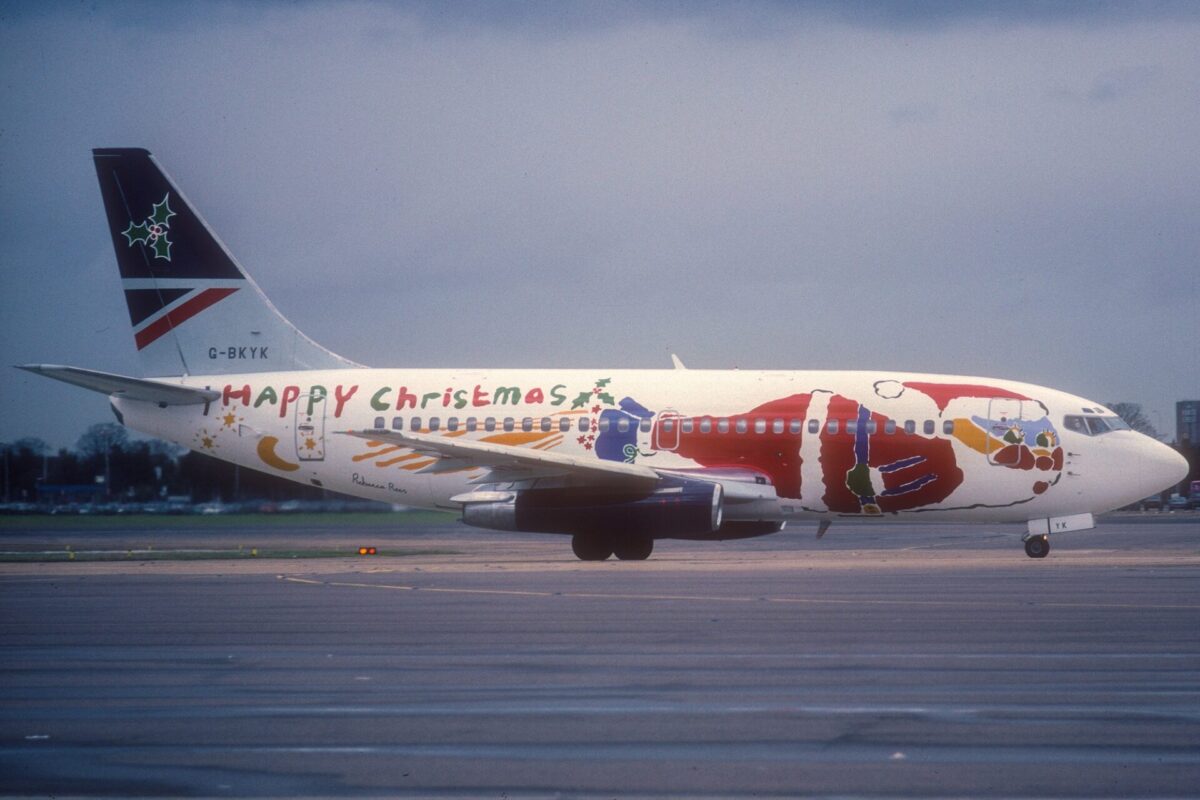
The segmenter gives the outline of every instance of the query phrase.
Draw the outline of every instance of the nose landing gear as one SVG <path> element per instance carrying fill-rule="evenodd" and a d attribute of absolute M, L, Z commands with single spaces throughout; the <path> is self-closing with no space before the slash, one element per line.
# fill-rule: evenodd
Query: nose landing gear
<path fill-rule="evenodd" d="M 1032 558 L 1044 558 L 1050 553 L 1050 545 L 1047 535 L 1036 535 L 1026 537 L 1024 540 L 1025 553 Z"/>

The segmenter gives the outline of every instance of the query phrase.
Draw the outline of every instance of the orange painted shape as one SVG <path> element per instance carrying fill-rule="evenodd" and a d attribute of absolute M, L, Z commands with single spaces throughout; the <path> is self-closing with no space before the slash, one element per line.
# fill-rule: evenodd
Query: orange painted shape
<path fill-rule="evenodd" d="M 535 431 L 531 432 L 517 431 L 484 436 L 480 441 L 489 443 L 493 443 L 514 446 L 518 446 L 542 440 L 554 435 L 553 431 L 549 432 Z"/>
<path fill-rule="evenodd" d="M 375 466 L 380 468 L 390 466 L 397 463 L 421 457 L 421 455 L 417 453 L 408 453 L 408 454 L 385 460 L 376 462 Z"/>
<path fill-rule="evenodd" d="M 968 447 L 982 454 L 994 453 L 1006 446 L 1006 443 L 992 436 L 968 419 L 958 418 L 954 420 L 954 429 L 953 436 Z"/>
<path fill-rule="evenodd" d="M 352 461 L 359 462 L 373 458 L 377 456 L 382 455 L 400 450 L 402 446 L 392 445 L 376 451 L 356 455 L 352 457 Z"/>

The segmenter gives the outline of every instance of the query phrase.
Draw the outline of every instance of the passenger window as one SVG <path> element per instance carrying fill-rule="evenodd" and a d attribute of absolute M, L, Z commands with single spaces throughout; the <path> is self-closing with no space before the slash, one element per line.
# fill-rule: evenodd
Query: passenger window
<path fill-rule="evenodd" d="M 872 419 L 866 422 L 866 431 L 868 435 L 873 435 L 877 433 L 877 421 Z"/>
<path fill-rule="evenodd" d="M 712 430 L 712 420 L 709 418 L 704 418 L 700 420 L 699 427 L 700 432 L 706 434 L 710 433 Z"/>
<path fill-rule="evenodd" d="M 419 432 L 421 429 L 421 417 L 414 417 L 410 419 L 410 430 L 414 432 Z"/>
<path fill-rule="evenodd" d="M 829 420 L 826 427 L 827 434 L 837 434 L 839 430 L 839 421 L 835 419 L 833 420 Z"/>
<path fill-rule="evenodd" d="M 904 429 L 907 434 L 915 434 L 916 428 L 916 422 L 910 419 L 905 421 L 904 425 Z"/>
<path fill-rule="evenodd" d="M 729 432 L 730 428 L 729 420 L 726 418 L 720 418 L 717 423 L 717 431 L 721 434 L 725 434 Z"/>
<path fill-rule="evenodd" d="M 459 426 L 459 421 L 457 417 L 452 417 L 447 420 L 446 427 L 448 431 L 457 431 Z"/>
<path fill-rule="evenodd" d="M 477 419 L 473 417 L 470 417 L 466 419 L 465 427 L 468 432 L 475 432 L 477 429 Z"/>
<path fill-rule="evenodd" d="M 693 420 L 689 418 L 681 421 L 681 431 L 684 433 L 692 433 L 693 429 Z"/>
<path fill-rule="evenodd" d="M 928 435 L 932 435 L 935 431 L 935 424 L 933 420 L 924 420 L 923 430 L 924 434 Z"/>
<path fill-rule="evenodd" d="M 955 428 L 955 424 L 954 420 L 946 420 L 943 424 L 943 433 L 947 435 L 953 435 Z"/>
<path fill-rule="evenodd" d="M 534 422 L 532 418 L 527 417 L 522 419 L 521 428 L 523 432 L 531 432 L 534 426 Z"/>
<path fill-rule="evenodd" d="M 675 418 L 666 418 L 661 420 L 661 427 L 663 432 L 670 433 L 674 431 L 675 425 Z"/>
<path fill-rule="evenodd" d="M 560 418 L 559 423 L 559 431 L 563 433 L 569 433 L 571 426 L 571 419 L 565 416 Z"/>
<path fill-rule="evenodd" d="M 609 430 L 610 424 L 610 420 L 606 417 L 601 417 L 598 423 L 598 430 L 601 432 L 605 432 Z"/>
<path fill-rule="evenodd" d="M 645 433 L 649 433 L 652 428 L 652 423 L 651 419 L 647 418 L 643 418 L 640 422 L 640 428 L 641 432 Z"/>
<path fill-rule="evenodd" d="M 623 416 L 618 419 L 617 427 L 617 431 L 622 433 L 628 432 L 629 428 L 629 419 Z"/>
<path fill-rule="evenodd" d="M 436 417 L 431 417 L 429 420 L 429 430 L 432 432 L 439 430 L 440 426 L 440 418 Z"/>
<path fill-rule="evenodd" d="M 857 420 L 849 420 L 846 424 L 846 433 L 853 435 L 857 433 L 858 425 Z"/>
<path fill-rule="evenodd" d="M 748 428 L 747 420 L 743 418 L 736 419 L 735 426 L 736 432 L 739 434 L 743 434 L 747 432 Z"/>
<path fill-rule="evenodd" d="M 798 419 L 791 419 L 789 425 L 789 433 L 793 434 L 797 434 L 801 433 L 802 429 L 802 420 Z"/>
<path fill-rule="evenodd" d="M 514 418 L 508 417 L 503 419 L 503 430 L 506 432 L 510 432 L 514 431 L 515 427 L 515 422 Z"/>
<path fill-rule="evenodd" d="M 582 417 L 579 419 L 579 423 L 578 427 L 580 432 L 585 433 L 589 432 L 590 426 L 590 421 L 588 417 Z"/>
<path fill-rule="evenodd" d="M 766 420 L 761 418 L 754 419 L 754 430 L 756 434 L 762 434 L 766 432 L 767 425 Z"/>
<path fill-rule="evenodd" d="M 819 433 L 820 427 L 819 420 L 814 419 L 810 419 L 808 423 L 808 432 L 811 434 L 815 434 Z"/>
<path fill-rule="evenodd" d="M 549 417 L 545 417 L 541 419 L 540 428 L 542 432 L 550 432 L 552 429 L 552 421 Z"/>
<path fill-rule="evenodd" d="M 385 417 L 376 417 L 374 420 L 374 429 L 381 429 L 385 428 Z"/>
<path fill-rule="evenodd" d="M 893 435 L 896 431 L 896 424 L 894 420 L 889 419 L 885 421 L 884 431 L 886 435 Z"/>
<path fill-rule="evenodd" d="M 772 434 L 783 434 L 785 427 L 785 423 L 783 419 L 778 419 L 778 418 L 772 421 Z"/>
<path fill-rule="evenodd" d="M 485 431 L 490 432 L 494 431 L 496 428 L 496 420 L 492 417 L 486 418 L 484 423 Z"/>
<path fill-rule="evenodd" d="M 392 429 L 402 431 L 404 426 L 402 417 L 394 417 L 392 420 Z"/>

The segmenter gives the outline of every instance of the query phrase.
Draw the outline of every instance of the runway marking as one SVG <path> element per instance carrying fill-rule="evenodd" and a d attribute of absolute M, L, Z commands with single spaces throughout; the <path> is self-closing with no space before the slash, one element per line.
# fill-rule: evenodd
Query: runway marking
<path fill-rule="evenodd" d="M 432 587 L 396 584 L 335 581 L 324 581 L 277 574 L 277 579 L 288 582 L 349 588 L 380 589 L 399 591 L 495 596 L 516 596 L 523 597 L 660 601 L 683 601 L 741 603 L 756 603 L 760 602 L 817 605 L 853 605 L 934 607 L 951 605 L 957 607 L 1016 607 L 1161 610 L 1200 610 L 1200 604 L 1165 604 L 1097 603 L 1042 601 L 999 601 L 994 602 L 947 600 L 887 599 L 846 599 L 760 596 L 723 596 L 552 591 L 487 589 Z"/>

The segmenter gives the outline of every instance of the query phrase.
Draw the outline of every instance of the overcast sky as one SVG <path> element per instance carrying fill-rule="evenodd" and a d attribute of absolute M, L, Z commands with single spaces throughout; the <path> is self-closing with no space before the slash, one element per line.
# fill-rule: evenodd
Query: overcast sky
<path fill-rule="evenodd" d="M 1138 401 L 1159 429 L 1174 435 L 1174 400 L 1200 397 L 1200 4 L 1002 4 L 1003 11 L 953 4 L 747 2 L 727 4 L 468 3 L 324 4 L 0 4 L 0 363 L 64 363 L 136 375 L 136 357 L 90 156 L 92 146 L 149 147 L 278 307 L 306 333 L 335 351 L 372 366 L 667 367 L 673 350 L 691 367 L 890 369 L 971 374 L 1027 380 L 1104 401 Z M 90 423 L 110 420 L 105 398 L 6 368 L 0 379 L 0 441 L 31 435 L 69 446 Z"/>

